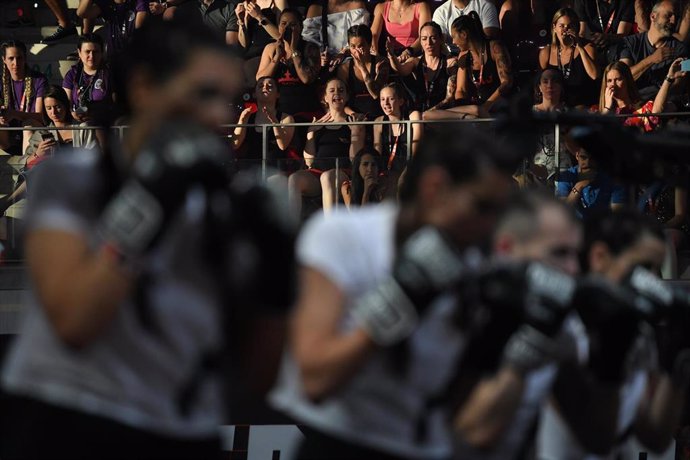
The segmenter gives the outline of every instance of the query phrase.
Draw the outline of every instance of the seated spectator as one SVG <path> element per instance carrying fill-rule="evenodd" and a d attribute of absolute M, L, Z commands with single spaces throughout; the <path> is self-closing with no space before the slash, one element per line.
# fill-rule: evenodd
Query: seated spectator
<path fill-rule="evenodd" d="M 372 54 L 379 54 L 379 39 L 382 33 L 391 40 L 392 52 L 399 56 L 401 61 L 421 53 L 422 49 L 420 39 L 420 27 L 431 20 L 431 8 L 425 0 L 388 0 L 377 4 L 374 10 L 373 19 L 371 27 L 372 35 Z"/>
<path fill-rule="evenodd" d="M 45 93 L 43 100 L 43 116 L 45 125 L 48 129 L 25 132 L 27 146 L 24 152 L 25 166 L 18 185 L 13 193 L 0 199 L 0 217 L 12 205 L 23 198 L 26 192 L 26 181 L 24 177 L 31 168 L 60 149 L 67 147 L 90 149 L 99 147 L 94 130 L 79 129 L 79 126 L 71 116 L 69 108 L 70 104 L 64 89 L 58 86 L 50 86 Z M 49 129 L 54 127 L 64 128 L 74 126 L 72 130 L 65 130 Z"/>
<path fill-rule="evenodd" d="M 450 77 L 454 74 L 442 52 L 443 42 L 443 36 L 440 26 L 434 22 L 428 22 L 421 27 L 420 40 L 423 52 L 421 56 L 408 59 L 403 62 L 394 54 L 392 48 L 387 49 L 389 61 L 392 69 L 402 78 L 402 82 L 407 91 L 412 110 L 424 111 L 433 108 L 446 107 L 452 103 L 454 91 L 454 82 Z"/>
<path fill-rule="evenodd" d="M 486 36 L 491 39 L 498 38 L 500 30 L 497 9 L 494 3 L 489 0 L 447 0 L 434 11 L 432 20 L 440 26 L 443 36 L 447 42 L 451 42 L 452 25 L 457 18 L 467 15 L 471 12 L 477 13 Z"/>
<path fill-rule="evenodd" d="M 354 25 L 359 24 L 370 25 L 370 16 L 366 2 L 362 0 L 328 0 L 324 2 L 317 2 L 310 5 L 307 12 L 302 33 L 302 38 L 317 45 L 320 50 L 326 49 L 331 58 L 343 52 L 347 45 L 347 36 L 342 33 Z"/>
<path fill-rule="evenodd" d="M 234 10 L 235 6 L 235 2 L 229 2 L 226 0 L 169 0 L 165 2 L 176 5 L 170 14 L 168 9 L 166 19 L 170 19 L 174 17 L 190 23 L 202 23 L 214 33 L 219 39 L 223 39 L 227 44 L 235 46 L 239 44 L 238 35 L 239 27 L 236 14 Z M 163 12 L 156 8 L 155 11 Z"/>
<path fill-rule="evenodd" d="M 573 206 L 578 216 L 586 220 L 591 216 L 600 215 L 608 210 L 615 210 L 623 208 L 626 202 L 626 197 L 624 188 L 614 183 L 612 178 L 605 172 L 598 169 L 598 164 L 595 158 L 591 158 L 589 154 L 583 149 L 579 149 L 575 155 L 578 164 L 561 173 L 556 184 L 556 195 Z"/>
<path fill-rule="evenodd" d="M 538 149 L 533 158 L 531 170 L 537 180 L 542 184 L 551 184 L 560 170 L 569 169 L 572 165 L 571 157 L 565 141 L 566 135 L 560 135 L 558 164 L 556 161 L 555 154 L 556 147 L 554 126 L 548 126 L 541 129 L 538 141 Z M 545 69 L 538 76 L 535 86 L 535 104 L 532 109 L 536 112 L 560 112 L 566 109 L 564 102 L 565 90 L 562 73 L 556 69 Z"/>
<path fill-rule="evenodd" d="M 664 164 L 664 180 L 660 180 L 638 187 L 637 194 L 637 206 L 639 211 L 652 217 L 657 220 L 664 230 L 667 242 L 670 246 L 667 255 L 668 260 L 662 267 L 662 274 L 665 279 L 678 279 L 677 251 L 687 244 L 690 233 L 690 218 L 688 214 L 688 177 L 687 170 L 683 167 Z"/>
<path fill-rule="evenodd" d="M 688 57 L 688 50 L 686 45 L 673 36 L 676 24 L 676 15 L 674 3 L 669 0 L 660 0 L 653 7 L 650 15 L 651 25 L 649 31 L 636 34 L 626 38 L 624 42 L 624 47 L 621 53 L 621 60 L 629 66 L 640 93 L 644 99 L 653 99 L 656 93 L 660 88 L 666 76 L 670 64 L 676 57 Z"/>
<path fill-rule="evenodd" d="M 239 44 L 243 49 L 243 55 L 245 62 L 245 79 L 247 87 L 255 86 L 255 79 L 263 49 L 269 44 L 280 38 L 277 25 L 279 15 L 288 5 L 286 0 L 247 0 L 236 4 L 235 12 L 239 26 L 238 39 Z"/>
<path fill-rule="evenodd" d="M 278 109 L 282 112 L 290 114 L 299 122 L 308 122 L 321 113 L 316 91 L 316 81 L 319 70 L 319 51 L 315 45 L 302 39 L 302 18 L 298 11 L 286 7 L 279 15 L 278 30 L 281 38 L 265 47 L 263 51 L 256 77 L 257 81 L 264 77 L 270 76 L 276 80 L 279 86 L 280 97 L 278 105 Z"/>
<path fill-rule="evenodd" d="M 302 197 L 315 198 L 321 195 L 324 213 L 331 211 L 336 201 L 336 193 L 348 177 L 346 173 L 350 166 L 350 161 L 364 145 L 364 131 L 361 126 L 338 124 L 347 121 L 354 121 L 353 117 L 346 114 L 345 110 L 348 98 L 346 83 L 336 78 L 327 83 L 323 100 L 327 108 L 327 113 L 318 120 L 313 120 L 316 124 L 309 128 L 303 155 L 308 169 L 295 172 L 289 178 L 288 183 L 289 199 L 297 216 L 302 216 Z"/>
<path fill-rule="evenodd" d="M 546 43 L 544 33 L 547 29 L 545 23 L 535 14 L 537 3 L 533 0 L 504 0 L 499 11 L 499 20 L 501 31 L 501 38 L 509 50 L 513 67 L 517 71 L 529 72 L 537 70 L 536 64 L 539 51 Z"/>
<path fill-rule="evenodd" d="M 80 0 L 77 10 L 77 15 L 81 18 L 92 21 L 99 17 L 103 19 L 106 25 L 107 47 L 107 52 L 111 55 L 118 53 L 123 50 L 130 39 L 135 28 L 139 28 L 147 18 L 149 9 L 147 5 L 147 0 Z"/>
<path fill-rule="evenodd" d="M 428 110 L 423 113 L 424 119 L 431 120 L 473 117 L 489 117 L 495 106 L 506 102 L 504 98 L 512 87 L 513 79 L 508 51 L 500 40 L 490 40 L 485 36 L 476 13 L 472 12 L 468 15 L 459 17 L 453 24 L 453 43 L 459 47 L 460 53 L 458 60 L 457 79 L 457 84 L 454 96 L 457 106 L 444 110 Z"/>
<path fill-rule="evenodd" d="M 373 132 L 373 146 L 380 153 L 385 164 L 383 170 L 386 174 L 388 184 L 386 188 L 392 197 L 396 194 L 402 183 L 408 161 L 416 152 L 422 136 L 424 125 L 420 123 L 411 125 L 412 129 L 411 137 L 412 145 L 408 147 L 407 136 L 407 125 L 402 123 L 397 123 L 374 125 Z M 375 121 L 421 120 L 421 114 L 417 111 L 409 111 L 405 98 L 404 91 L 399 84 L 391 83 L 382 88 L 380 95 L 380 102 L 384 115 L 378 117 Z"/>
<path fill-rule="evenodd" d="M 30 125 L 38 126 L 42 125 L 43 98 L 48 82 L 44 75 L 29 68 L 27 61 L 27 50 L 25 44 L 19 41 L 6 41 L 1 45 L 3 62 L 2 71 L 2 80 L 0 90 L 0 101 L 2 105 L 0 109 L 0 126 L 16 127 Z M 21 155 L 25 147 L 22 143 L 22 133 L 18 131 L 0 131 L 0 148 L 13 155 Z"/>
<path fill-rule="evenodd" d="M 568 99 L 564 102 L 571 107 L 581 107 L 590 106 L 595 103 L 597 95 L 596 81 L 599 77 L 599 68 L 596 62 L 596 50 L 593 44 L 587 42 L 576 34 L 579 26 L 579 20 L 575 11 L 569 8 L 562 8 L 557 11 L 553 17 L 552 26 L 552 42 L 539 52 L 539 64 L 541 69 L 554 68 L 559 70 L 562 74 Z"/>
<path fill-rule="evenodd" d="M 341 192 L 344 203 L 348 209 L 357 206 L 381 202 L 386 195 L 386 183 L 385 178 L 381 176 L 381 158 L 377 151 L 372 149 L 364 148 L 357 153 L 352 161 L 352 167 L 351 180 L 345 181 L 341 188 Z"/>
<path fill-rule="evenodd" d="M 612 63 L 605 69 L 600 96 L 599 111 L 604 114 L 608 113 L 623 114 L 650 114 L 663 112 L 671 85 L 675 80 L 683 77 L 686 73 L 680 71 L 680 63 L 682 59 L 678 57 L 668 69 L 667 76 L 654 100 L 643 101 L 636 87 L 629 67 L 621 61 Z M 647 132 L 652 131 L 659 125 L 658 117 L 653 116 L 627 117 L 624 122 L 625 126 L 636 126 Z"/>
<path fill-rule="evenodd" d="M 387 59 L 374 55 L 370 53 L 372 36 L 369 27 L 361 24 L 352 26 L 347 32 L 350 58 L 346 60 L 338 67 L 337 77 L 346 82 L 350 92 L 350 101 L 348 105 L 352 111 L 365 115 L 366 119 L 373 119 L 381 113 L 379 98 L 379 90 L 387 83 L 389 71 L 389 64 Z"/>
<path fill-rule="evenodd" d="M 579 36 L 592 41 L 598 50 L 598 54 L 601 58 L 602 66 L 618 59 L 621 51 L 621 40 L 632 33 L 635 13 L 634 6 L 634 0 L 575 0 L 574 9 L 580 21 Z"/>
<path fill-rule="evenodd" d="M 244 147 L 244 154 L 241 158 L 242 163 L 250 162 L 250 166 L 258 167 L 263 159 L 262 155 L 263 147 L 262 129 L 260 125 L 265 124 L 294 123 L 294 119 L 291 115 L 283 113 L 277 109 L 277 102 L 279 98 L 279 86 L 273 77 L 263 77 L 256 83 L 255 94 L 257 105 L 255 112 L 250 108 L 245 109 L 239 117 L 238 124 L 247 124 L 256 126 L 239 126 L 234 129 L 233 146 L 236 151 Z M 266 165 L 283 171 L 294 170 L 295 165 L 290 163 L 297 158 L 289 159 L 287 153 L 295 132 L 295 128 L 291 126 L 275 126 L 267 129 Z"/>
<path fill-rule="evenodd" d="M 70 108 L 74 119 L 80 122 L 90 121 L 89 107 L 95 104 L 110 106 L 114 100 L 113 87 L 110 70 L 106 64 L 104 56 L 104 44 L 102 38 L 94 33 L 80 36 L 77 47 L 79 62 L 71 68 L 65 76 L 62 86 L 71 102 Z"/>

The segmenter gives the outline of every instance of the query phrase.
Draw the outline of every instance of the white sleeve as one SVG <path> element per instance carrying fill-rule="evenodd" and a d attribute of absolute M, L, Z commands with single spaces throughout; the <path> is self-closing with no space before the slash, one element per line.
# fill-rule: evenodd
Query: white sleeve
<path fill-rule="evenodd" d="M 496 6 L 492 2 L 488 0 L 483 0 L 481 3 L 481 8 L 479 12 L 480 18 L 483 28 L 487 28 L 491 27 L 496 28 L 500 28 Z"/>
<path fill-rule="evenodd" d="M 448 8 L 448 4 L 444 3 L 435 10 L 432 17 L 432 21 L 436 23 L 440 26 L 442 31 L 444 35 L 449 35 L 450 32 L 446 20 L 447 12 Z"/>
<path fill-rule="evenodd" d="M 304 19 L 303 24 L 302 38 L 306 41 L 312 42 L 313 43 L 320 47 L 322 46 L 321 31 L 321 16 L 317 17 Z"/>
<path fill-rule="evenodd" d="M 347 256 L 352 250 L 353 246 L 349 241 L 347 230 L 342 221 L 335 216 L 327 219 L 322 215 L 317 215 L 309 220 L 298 237 L 297 246 L 297 258 L 300 265 L 314 269 L 321 272 L 344 291 L 348 291 L 353 268 L 349 262 L 354 259 Z"/>

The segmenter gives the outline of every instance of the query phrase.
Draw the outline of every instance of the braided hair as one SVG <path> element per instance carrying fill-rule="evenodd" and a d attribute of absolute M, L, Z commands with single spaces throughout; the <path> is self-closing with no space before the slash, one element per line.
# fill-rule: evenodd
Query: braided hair
<path fill-rule="evenodd" d="M 12 103 L 17 102 L 24 101 L 23 106 L 19 106 L 19 110 L 27 112 L 29 108 L 30 102 L 33 95 L 33 90 L 32 79 L 27 66 L 24 81 L 24 93 L 22 99 L 19 101 L 14 101 L 14 93 L 10 73 L 6 65 L 2 65 L 2 81 L 3 105 L 6 109 L 12 107 Z M 16 40 L 9 40 L 2 43 L 1 47 L 3 58 L 6 57 L 8 47 L 9 48 L 17 48 L 26 58 L 27 52 L 26 46 L 23 42 Z"/>

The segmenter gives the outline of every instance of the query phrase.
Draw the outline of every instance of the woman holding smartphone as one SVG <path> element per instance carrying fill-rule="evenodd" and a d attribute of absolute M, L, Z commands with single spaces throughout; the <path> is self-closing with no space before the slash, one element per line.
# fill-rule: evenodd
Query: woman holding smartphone
<path fill-rule="evenodd" d="M 43 99 L 43 117 L 47 129 L 38 130 L 25 132 L 25 142 L 26 148 L 24 152 L 25 165 L 23 174 L 21 174 L 14 192 L 0 199 L 0 216 L 4 213 L 9 207 L 24 197 L 26 190 L 26 173 L 36 165 L 56 152 L 60 148 L 69 147 L 90 149 L 99 147 L 94 130 L 78 129 L 86 124 L 76 125 L 69 111 L 69 101 L 64 89 L 58 86 L 51 85 L 46 92 Z M 75 129 L 49 129 L 52 128 L 68 128 L 72 127 Z"/>

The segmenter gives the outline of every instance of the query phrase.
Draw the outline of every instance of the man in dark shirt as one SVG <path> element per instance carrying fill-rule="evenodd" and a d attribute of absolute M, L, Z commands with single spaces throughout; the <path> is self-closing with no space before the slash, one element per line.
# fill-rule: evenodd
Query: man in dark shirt
<path fill-rule="evenodd" d="M 676 57 L 688 57 L 688 50 L 685 44 L 674 37 L 677 17 L 672 0 L 660 0 L 654 5 L 650 15 L 651 26 L 648 32 L 644 32 L 627 37 L 624 41 L 624 47 L 621 53 L 621 60 L 630 66 L 633 77 L 636 81 L 642 100 L 653 99 L 667 75 L 669 66 Z M 673 82 L 673 88 L 676 88 L 679 82 Z"/>
<path fill-rule="evenodd" d="M 217 35 L 224 38 L 225 42 L 229 45 L 238 45 L 238 32 L 239 28 L 234 10 L 237 2 L 232 0 L 171 0 L 164 3 L 164 7 L 151 8 L 153 15 L 162 13 L 166 6 L 175 7 L 173 15 L 178 18 L 183 18 L 186 20 L 194 21 L 199 19 Z"/>
<path fill-rule="evenodd" d="M 634 21 L 634 0 L 575 0 L 574 8 L 580 19 L 580 28 L 579 35 L 592 40 L 599 50 L 599 55 L 609 63 L 617 59 L 622 38 L 628 35 L 632 32 Z"/>

